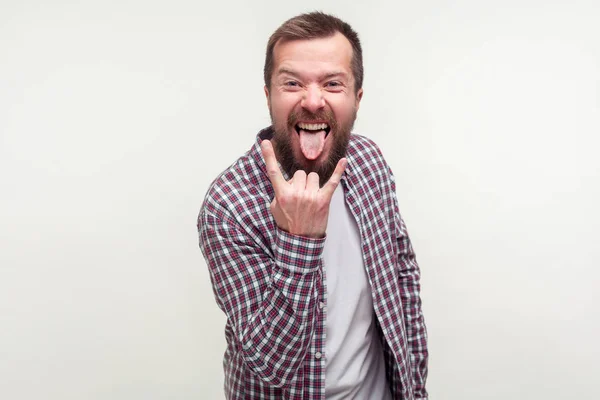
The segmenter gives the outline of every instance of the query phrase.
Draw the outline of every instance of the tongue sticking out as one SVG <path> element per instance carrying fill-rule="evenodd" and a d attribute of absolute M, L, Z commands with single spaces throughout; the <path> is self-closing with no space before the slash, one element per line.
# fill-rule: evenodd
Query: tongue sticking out
<path fill-rule="evenodd" d="M 318 131 L 311 131 L 299 130 L 300 142 L 301 151 L 306 158 L 310 160 L 314 160 L 317 159 L 324 149 L 326 133 L 324 130 Z"/>

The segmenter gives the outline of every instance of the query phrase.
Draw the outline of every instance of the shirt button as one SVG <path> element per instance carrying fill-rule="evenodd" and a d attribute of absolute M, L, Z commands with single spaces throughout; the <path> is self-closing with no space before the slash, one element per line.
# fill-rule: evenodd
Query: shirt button
<path fill-rule="evenodd" d="M 319 302 L 319 308 L 322 309 L 325 307 L 325 306 L 324 302 Z"/>
<path fill-rule="evenodd" d="M 320 352 L 316 352 L 315 354 L 315 358 L 318 359 L 320 359 L 322 357 L 322 353 Z"/>

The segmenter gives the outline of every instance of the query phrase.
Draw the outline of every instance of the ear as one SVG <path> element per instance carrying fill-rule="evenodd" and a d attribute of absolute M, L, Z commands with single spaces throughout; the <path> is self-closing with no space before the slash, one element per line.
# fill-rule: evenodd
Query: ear
<path fill-rule="evenodd" d="M 269 90 L 267 86 L 265 84 L 264 89 L 265 94 L 267 101 L 267 102 L 268 107 L 270 103 L 269 98 Z"/>
<path fill-rule="evenodd" d="M 357 92 L 356 97 L 356 110 L 358 111 L 363 94 L 363 90 L 362 88 Z"/>

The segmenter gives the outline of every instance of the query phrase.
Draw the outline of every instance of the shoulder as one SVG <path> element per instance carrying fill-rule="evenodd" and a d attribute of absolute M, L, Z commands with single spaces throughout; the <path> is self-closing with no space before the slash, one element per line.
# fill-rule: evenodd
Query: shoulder
<path fill-rule="evenodd" d="M 256 213 L 252 210 L 263 209 L 270 201 L 271 189 L 267 176 L 261 163 L 260 149 L 256 142 L 252 148 L 217 176 L 209 186 L 200 210 L 199 221 L 208 217 L 213 221 L 217 220 L 222 221 L 235 222 L 239 224 L 248 224 L 249 213 Z"/>
<path fill-rule="evenodd" d="M 347 153 L 349 165 L 353 165 L 357 172 L 361 174 L 372 175 L 391 178 L 393 179 L 391 169 L 386 161 L 380 148 L 373 140 L 364 136 L 356 134 L 352 134 L 350 140 Z"/>
<path fill-rule="evenodd" d="M 201 213 L 207 212 L 216 216 L 225 217 L 234 217 L 251 207 L 252 203 L 268 195 L 265 179 L 267 179 L 250 150 L 243 156 L 238 159 L 215 178 L 209 187 L 205 196 L 201 209 Z"/>
<path fill-rule="evenodd" d="M 358 154 L 356 155 L 367 154 L 381 154 L 381 151 L 375 142 L 371 139 L 365 136 L 358 134 L 353 133 L 350 137 L 349 147 L 349 151 Z"/>

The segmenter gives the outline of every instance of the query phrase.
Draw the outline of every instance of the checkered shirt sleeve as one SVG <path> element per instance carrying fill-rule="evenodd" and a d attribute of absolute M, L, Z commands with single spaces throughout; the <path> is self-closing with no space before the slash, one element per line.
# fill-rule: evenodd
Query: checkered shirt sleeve
<path fill-rule="evenodd" d="M 275 237 L 274 249 L 266 247 L 264 243 L 253 238 L 228 211 L 228 205 L 208 200 L 200 215 L 199 228 L 201 248 L 207 261 L 217 303 L 227 316 L 239 344 L 245 365 L 266 383 L 274 387 L 284 387 L 294 375 L 304 361 L 316 325 L 318 290 L 321 278 L 320 261 L 325 239 L 312 239 L 292 235 L 274 227 Z M 256 215 L 256 219 L 271 220 L 266 215 Z"/>

